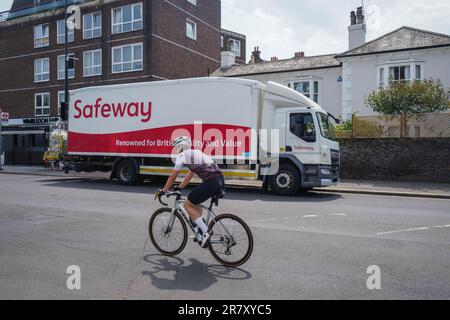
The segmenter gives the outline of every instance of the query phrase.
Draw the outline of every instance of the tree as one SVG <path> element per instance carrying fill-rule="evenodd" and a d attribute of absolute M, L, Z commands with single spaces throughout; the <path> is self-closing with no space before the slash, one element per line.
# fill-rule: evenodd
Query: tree
<path fill-rule="evenodd" d="M 377 91 L 373 91 L 366 97 L 366 104 L 376 112 L 386 115 L 411 114 L 429 113 L 437 111 L 445 111 L 450 107 L 450 103 L 449 99 L 450 91 L 447 93 L 439 80 L 435 81 L 431 79 L 429 80 L 415 81 L 411 83 L 407 82 L 398 82 L 391 85 L 387 88 L 383 88 Z"/>

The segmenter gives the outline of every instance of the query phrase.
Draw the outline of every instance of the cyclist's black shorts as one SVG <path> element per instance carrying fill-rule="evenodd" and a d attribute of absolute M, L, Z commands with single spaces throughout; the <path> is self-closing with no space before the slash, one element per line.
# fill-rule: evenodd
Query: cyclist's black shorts
<path fill-rule="evenodd" d="M 190 192 L 188 196 L 188 200 L 195 205 L 198 205 L 213 197 L 219 190 L 225 188 L 224 176 L 220 175 L 213 178 L 208 179 L 201 184 L 196 187 Z"/>

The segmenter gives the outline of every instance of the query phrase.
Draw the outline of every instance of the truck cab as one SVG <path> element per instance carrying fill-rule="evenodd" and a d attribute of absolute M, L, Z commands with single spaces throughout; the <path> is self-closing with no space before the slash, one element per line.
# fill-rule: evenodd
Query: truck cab
<path fill-rule="evenodd" d="M 272 127 L 279 128 L 279 142 L 280 148 L 277 173 L 268 177 L 268 181 L 272 190 L 277 194 L 291 195 L 296 193 L 299 189 L 308 190 L 313 188 L 330 186 L 339 182 L 339 170 L 340 158 L 339 143 L 334 140 L 334 129 L 333 122 L 334 118 L 317 104 L 299 93 L 270 81 L 265 88 L 264 101 L 266 114 L 273 112 L 273 119 L 266 119 L 265 126 L 270 126 L 269 122 L 273 122 Z"/>

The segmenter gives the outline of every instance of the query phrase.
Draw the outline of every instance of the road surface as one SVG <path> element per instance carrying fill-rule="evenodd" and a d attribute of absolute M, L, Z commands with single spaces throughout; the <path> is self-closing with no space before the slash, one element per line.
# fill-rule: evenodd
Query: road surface
<path fill-rule="evenodd" d="M 218 265 L 208 252 L 190 241 L 183 253 L 174 259 L 159 255 L 147 240 L 147 224 L 151 213 L 160 206 L 152 197 L 156 187 L 149 184 L 133 187 L 124 187 L 104 179 L 47 177 L 0 174 L 0 299 L 268 299 L 450 299 L 450 200 L 321 193 L 311 193 L 294 197 L 281 197 L 254 190 L 231 189 L 217 211 L 235 213 L 249 223 L 255 237 L 255 248 L 251 259 L 239 269 L 230 269 Z M 67 285 L 67 268 L 73 265 L 80 267 L 80 289 L 68 290 Z M 371 266 L 379 266 L 381 289 L 368 290 L 367 279 L 373 275 L 366 270 Z"/>

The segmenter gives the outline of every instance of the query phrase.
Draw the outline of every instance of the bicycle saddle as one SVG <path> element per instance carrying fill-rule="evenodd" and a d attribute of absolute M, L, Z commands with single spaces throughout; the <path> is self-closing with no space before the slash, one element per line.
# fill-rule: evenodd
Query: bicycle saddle
<path fill-rule="evenodd" d="M 225 198 L 223 197 L 227 194 L 226 193 L 224 188 L 221 189 L 220 188 L 214 196 L 213 195 L 212 202 L 216 205 L 214 206 L 218 206 L 219 199 Z"/>

